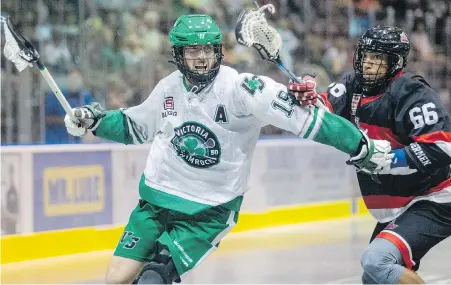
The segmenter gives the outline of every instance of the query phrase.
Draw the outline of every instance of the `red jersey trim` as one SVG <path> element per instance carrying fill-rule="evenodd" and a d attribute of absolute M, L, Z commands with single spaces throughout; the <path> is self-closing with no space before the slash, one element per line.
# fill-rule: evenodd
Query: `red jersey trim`
<path fill-rule="evenodd" d="M 322 98 L 326 105 L 326 106 L 332 114 L 333 113 L 334 113 L 332 104 L 330 102 L 328 99 L 328 93 L 326 92 L 324 93 L 322 93 L 318 95 Z"/>
<path fill-rule="evenodd" d="M 360 106 L 364 106 L 362 105 L 369 103 L 378 99 L 384 95 L 384 93 L 382 93 L 374 96 L 362 97 L 360 104 Z M 402 76 L 404 72 L 402 70 L 396 74 L 392 81 L 393 81 Z"/>
<path fill-rule="evenodd" d="M 434 132 L 425 134 L 422 134 L 418 136 L 415 136 L 414 135 L 413 140 L 420 143 L 434 143 L 438 141 L 451 142 L 451 134 L 450 132 L 446 132 L 441 130 L 441 131 Z"/>
<path fill-rule="evenodd" d="M 404 207 L 412 201 L 412 200 L 416 198 L 416 196 L 410 196 L 404 197 L 400 196 L 382 195 L 366 195 L 362 197 L 368 209 L 387 209 L 400 208 Z"/>
<path fill-rule="evenodd" d="M 413 261 L 412 252 L 409 244 L 398 234 L 394 232 L 388 230 L 384 230 L 376 236 L 378 237 L 376 238 L 382 238 L 387 240 L 393 243 L 399 249 L 404 261 L 407 268 L 410 269 L 415 265 L 415 262 Z"/>
<path fill-rule="evenodd" d="M 361 122 L 360 127 L 368 131 L 367 135 L 368 133 L 369 138 L 374 139 L 381 140 L 385 140 L 389 141 L 392 148 L 393 149 L 400 149 L 406 147 L 398 141 L 400 140 L 398 136 L 393 133 L 389 128 L 386 128 Z"/>

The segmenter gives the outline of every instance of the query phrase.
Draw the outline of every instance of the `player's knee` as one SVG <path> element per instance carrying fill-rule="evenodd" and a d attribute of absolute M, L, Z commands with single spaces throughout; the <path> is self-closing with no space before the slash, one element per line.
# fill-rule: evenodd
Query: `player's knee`
<path fill-rule="evenodd" d="M 362 284 L 377 284 L 377 282 L 372 279 L 367 273 L 363 273 L 362 278 Z"/>
<path fill-rule="evenodd" d="M 373 249 L 373 248 L 370 247 L 366 249 L 366 250 L 361 257 L 361 258 L 360 262 L 364 272 L 368 274 L 369 276 L 373 276 L 377 273 L 382 271 L 389 265 L 386 263 L 391 262 L 385 258 L 385 254 L 382 252 Z"/>
<path fill-rule="evenodd" d="M 365 274 L 372 279 L 378 283 L 389 283 L 399 278 L 402 271 L 402 267 L 397 264 L 399 264 L 400 256 L 399 251 L 394 244 L 386 240 L 381 239 L 377 239 L 373 241 L 363 254 L 361 258 L 361 265 Z"/>

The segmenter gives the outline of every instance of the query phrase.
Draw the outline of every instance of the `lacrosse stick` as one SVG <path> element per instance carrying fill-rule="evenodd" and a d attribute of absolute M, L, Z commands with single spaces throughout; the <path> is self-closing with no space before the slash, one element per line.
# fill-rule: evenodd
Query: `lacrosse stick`
<path fill-rule="evenodd" d="M 237 25 L 235 29 L 235 35 L 238 42 L 239 43 L 246 46 L 255 48 L 263 59 L 274 63 L 294 82 L 300 83 L 296 76 L 291 71 L 286 68 L 280 58 L 279 53 L 282 46 L 282 41 L 281 37 L 277 31 L 267 23 L 265 16 L 265 10 L 268 10 L 272 15 L 275 11 L 275 7 L 271 4 L 267 4 L 256 10 L 248 9 L 244 9 L 239 16 L 237 21 Z"/>
<path fill-rule="evenodd" d="M 280 70 L 282 70 L 289 79 L 296 83 L 301 83 L 293 72 L 286 68 L 281 59 L 279 53 L 282 46 L 282 39 L 277 30 L 269 25 L 265 17 L 265 10 L 268 10 L 272 15 L 275 11 L 275 7 L 271 4 L 264 5 L 260 9 L 256 3 L 258 10 L 244 9 L 239 16 L 237 22 L 235 29 L 235 35 L 238 43 L 242 45 L 255 48 L 262 58 L 262 59 L 276 64 Z M 316 106 L 326 110 L 328 109 L 321 103 Z M 298 101 L 294 100 L 295 105 L 301 105 Z M 316 77 L 313 73 L 312 77 Z"/>
<path fill-rule="evenodd" d="M 35 62 L 44 78 L 54 93 L 67 114 L 68 114 L 73 122 L 78 122 L 71 111 L 71 107 L 62 93 L 60 89 L 47 69 L 45 65 L 41 62 L 40 57 L 37 51 L 29 41 L 18 32 L 9 16 L 5 18 L 2 16 L 0 20 L 3 24 L 5 37 L 4 55 L 8 60 L 12 61 L 16 68 L 21 72 L 28 67 L 32 67 Z"/>

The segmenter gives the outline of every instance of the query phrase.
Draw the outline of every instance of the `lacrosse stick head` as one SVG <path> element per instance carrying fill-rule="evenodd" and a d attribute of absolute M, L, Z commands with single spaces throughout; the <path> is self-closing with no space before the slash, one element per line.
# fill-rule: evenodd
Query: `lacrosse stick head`
<path fill-rule="evenodd" d="M 275 7 L 271 4 L 267 4 L 258 9 L 259 10 L 247 9 L 243 10 L 239 16 L 237 22 L 235 29 L 235 35 L 238 43 L 246 46 L 255 48 L 263 59 L 274 62 L 278 62 L 279 58 L 279 52 L 282 46 L 282 40 L 276 29 L 269 25 L 265 17 L 265 10 L 267 10 L 271 13 L 275 13 Z"/>
<path fill-rule="evenodd" d="M 32 66 L 32 63 L 37 62 L 40 56 L 37 51 L 29 41 L 19 33 L 17 29 L 9 16 L 7 17 L 1 17 L 1 21 L 3 25 L 5 37 L 4 55 L 8 60 L 12 61 L 18 70 L 21 71 L 30 66 Z"/>

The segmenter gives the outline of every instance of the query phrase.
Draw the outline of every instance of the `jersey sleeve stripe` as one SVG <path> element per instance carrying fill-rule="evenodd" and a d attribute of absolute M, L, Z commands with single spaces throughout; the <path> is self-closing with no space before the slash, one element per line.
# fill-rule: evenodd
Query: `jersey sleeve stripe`
<path fill-rule="evenodd" d="M 433 193 L 441 191 L 449 187 L 451 187 L 451 178 L 448 178 L 448 179 L 442 182 L 438 185 L 430 189 L 429 193 Z"/>
<path fill-rule="evenodd" d="M 131 120 L 128 116 L 126 116 L 128 129 L 132 131 L 128 132 L 130 133 L 133 139 L 134 144 L 143 144 L 143 143 L 142 139 L 140 139 L 136 131 L 133 127 L 133 124 Z"/>
<path fill-rule="evenodd" d="M 137 124 L 132 120 L 131 119 L 131 123 L 134 133 L 137 137 L 141 144 L 142 143 L 146 141 L 145 137 Z"/>
<path fill-rule="evenodd" d="M 420 143 L 434 144 L 440 148 L 446 154 L 451 157 L 451 134 L 450 132 L 440 131 L 439 131 L 431 133 L 425 134 L 413 137 L 413 141 Z"/>
<path fill-rule="evenodd" d="M 305 118 L 303 125 L 302 123 L 302 127 L 300 131 L 297 135 L 300 137 L 304 138 L 305 133 L 308 131 L 309 127 L 311 124 L 314 118 L 314 112 L 312 116 L 312 114 L 311 110 L 307 109 L 308 108 L 301 107 L 306 114 L 306 120 Z"/>
<path fill-rule="evenodd" d="M 309 115 L 307 121 L 308 124 L 306 124 L 301 132 L 301 136 L 304 138 L 306 138 L 309 136 L 313 129 L 316 122 L 319 108 L 315 107 L 312 116 L 311 109 L 309 111 Z M 303 131 L 306 130 L 305 132 Z M 307 126 L 309 127 L 306 127 Z"/>
<path fill-rule="evenodd" d="M 324 110 L 318 108 L 316 121 L 315 122 L 314 126 L 312 130 L 308 136 L 307 139 L 313 140 L 318 132 L 321 126 L 324 116 Z"/>
<path fill-rule="evenodd" d="M 450 142 L 436 141 L 435 144 L 445 153 L 449 156 L 451 157 L 451 144 Z"/>
<path fill-rule="evenodd" d="M 423 134 L 416 136 L 413 137 L 414 141 L 421 143 L 434 143 L 438 141 L 449 142 L 451 143 L 451 132 L 440 131 L 436 131 L 431 133 Z"/>

